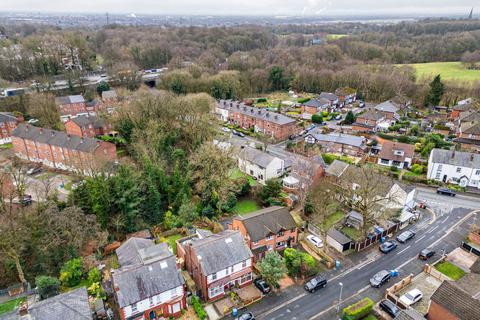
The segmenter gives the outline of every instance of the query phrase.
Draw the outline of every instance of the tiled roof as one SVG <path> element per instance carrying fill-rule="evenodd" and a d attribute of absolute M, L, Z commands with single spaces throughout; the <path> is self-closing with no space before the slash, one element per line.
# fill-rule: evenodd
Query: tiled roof
<path fill-rule="evenodd" d="M 100 128 L 104 126 L 104 121 L 103 119 L 96 116 L 90 115 L 80 115 L 82 116 L 78 116 L 71 119 L 74 123 L 81 127 L 85 127 L 91 125 L 95 128 Z"/>
<path fill-rule="evenodd" d="M 339 231 L 332 227 L 327 233 L 327 235 L 341 244 L 346 244 L 352 242 L 352 240 Z"/>
<path fill-rule="evenodd" d="M 153 245 L 153 241 L 152 240 L 133 237 L 123 243 L 116 251 L 119 263 L 121 268 L 129 267 L 129 266 L 141 264 L 142 260 L 139 254 L 139 250 L 149 247 Z"/>
<path fill-rule="evenodd" d="M 472 168 L 480 168 L 480 154 L 448 150 L 438 149 L 433 149 L 431 152 L 432 159 L 432 163 L 448 164 L 451 165 Z"/>
<path fill-rule="evenodd" d="M 79 103 L 84 103 L 85 101 L 82 95 L 71 95 L 69 96 L 65 96 L 57 97 L 55 98 L 55 102 L 57 105 L 61 105 Z"/>
<path fill-rule="evenodd" d="M 294 220 L 286 207 L 275 206 L 263 209 L 262 209 L 243 216 L 239 216 L 237 219 L 243 222 L 249 236 L 252 241 L 258 241 L 265 238 L 270 234 L 276 234 L 283 230 L 290 230 L 296 227 L 295 221 Z"/>
<path fill-rule="evenodd" d="M 302 104 L 305 105 L 303 106 L 318 108 L 325 106 L 330 104 L 330 101 L 327 99 L 323 98 L 319 98 L 317 99 L 312 99 Z"/>
<path fill-rule="evenodd" d="M 442 306 L 461 320 L 480 320 L 480 301 L 472 297 L 467 293 L 455 285 L 453 281 L 444 281 L 431 297 L 431 301 L 432 301 Z"/>
<path fill-rule="evenodd" d="M 16 121 L 17 119 L 12 113 L 6 112 L 0 112 L 0 122 L 4 123 L 5 122 L 9 122 Z"/>
<path fill-rule="evenodd" d="M 246 146 L 239 153 L 239 158 L 246 160 L 259 166 L 263 168 L 267 168 L 267 167 L 270 163 L 276 159 L 277 158 L 267 153 L 257 149 Z"/>
<path fill-rule="evenodd" d="M 295 123 L 295 119 L 289 117 L 275 112 L 269 111 L 264 108 L 259 108 L 248 106 L 244 104 L 237 101 L 225 100 L 220 100 L 218 103 L 218 107 L 222 109 L 228 110 L 234 112 L 238 112 L 255 118 L 274 123 L 280 125 Z"/>
<path fill-rule="evenodd" d="M 406 157 L 412 159 L 414 155 L 415 150 L 415 146 L 409 144 L 385 140 L 382 144 L 382 148 L 378 155 L 378 157 L 382 159 L 386 159 L 396 161 L 404 161 Z M 394 151 L 403 151 L 405 155 L 396 155 Z"/>
<path fill-rule="evenodd" d="M 316 139 L 314 140 L 325 142 L 330 142 L 359 147 L 364 147 L 364 140 L 362 137 L 345 134 L 337 133 L 323 134 L 317 129 L 313 130 L 309 135 Z"/>
<path fill-rule="evenodd" d="M 335 159 L 328 167 L 325 172 L 329 175 L 340 177 L 347 168 L 348 168 L 349 164 L 345 162 Z"/>
<path fill-rule="evenodd" d="M 401 310 L 401 312 L 393 319 L 396 320 L 425 320 L 425 317 L 417 311 L 414 309 L 407 309 L 405 310 Z"/>
<path fill-rule="evenodd" d="M 332 102 L 333 102 L 340 98 L 339 97 L 333 93 L 323 92 L 322 91 L 319 97 L 322 98 L 326 99 Z"/>
<path fill-rule="evenodd" d="M 70 135 L 64 132 L 36 127 L 21 123 L 12 131 L 12 136 L 29 140 L 61 147 L 63 148 L 85 152 L 92 152 L 97 149 L 98 146 L 101 141 L 96 139 L 86 137 L 82 137 L 74 135 Z"/>
<path fill-rule="evenodd" d="M 382 113 L 381 113 L 373 109 L 370 109 L 364 113 L 357 116 L 357 119 L 362 119 L 373 120 L 377 121 L 385 117 L 384 116 Z"/>
<path fill-rule="evenodd" d="M 392 113 L 396 113 L 399 109 L 392 101 L 388 100 L 379 104 L 374 108 L 379 111 Z"/>
<path fill-rule="evenodd" d="M 476 135 L 480 134 L 480 122 L 466 122 L 461 125 L 461 128 L 462 134 L 471 134 Z"/>
<path fill-rule="evenodd" d="M 110 90 L 106 91 L 103 91 L 102 94 L 102 99 L 112 99 L 117 97 L 117 94 L 115 90 Z"/>

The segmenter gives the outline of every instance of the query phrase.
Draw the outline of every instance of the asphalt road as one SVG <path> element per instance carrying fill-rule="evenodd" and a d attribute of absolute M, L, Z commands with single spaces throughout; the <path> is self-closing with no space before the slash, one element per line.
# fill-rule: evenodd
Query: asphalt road
<path fill-rule="evenodd" d="M 365 296 L 379 300 L 388 284 L 379 289 L 370 288 L 369 280 L 377 271 L 398 269 L 400 279 L 411 273 L 416 274 L 420 273 L 424 263 L 417 258 L 418 253 L 423 249 L 429 247 L 437 250 L 437 256 L 431 259 L 439 258 L 442 251 L 449 252 L 458 246 L 465 235 L 468 225 L 472 223 L 475 215 L 471 214 L 473 208 L 480 208 L 480 202 L 477 198 L 466 196 L 451 198 L 445 196 L 437 195 L 434 190 L 422 189 L 419 193 L 417 199 L 425 201 L 428 205 L 435 204 L 434 210 L 442 204 L 449 206 L 465 206 L 469 208 L 456 208 L 448 212 L 437 214 L 430 224 L 411 225 L 411 230 L 416 231 L 416 237 L 405 244 L 399 244 L 398 248 L 386 255 L 378 253 L 373 257 L 345 271 L 330 279 L 327 287 L 312 294 L 302 291 L 297 287 L 296 295 L 285 302 L 275 304 L 275 300 L 270 302 L 268 296 L 258 304 L 251 306 L 250 310 L 255 314 L 257 319 L 277 320 L 282 319 L 288 320 L 307 319 L 333 319 L 337 318 L 335 310 L 339 300 L 340 283 L 343 283 L 343 295 L 341 307 L 346 306 Z"/>

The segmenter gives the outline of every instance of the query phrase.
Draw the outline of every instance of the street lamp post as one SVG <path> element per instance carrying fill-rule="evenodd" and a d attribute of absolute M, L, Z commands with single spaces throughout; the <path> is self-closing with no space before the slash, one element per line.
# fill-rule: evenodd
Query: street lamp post
<path fill-rule="evenodd" d="M 339 299 L 336 309 L 336 313 L 338 314 L 340 308 L 340 304 L 342 299 L 343 285 L 343 283 L 341 282 L 339 282 L 340 290 Z"/>

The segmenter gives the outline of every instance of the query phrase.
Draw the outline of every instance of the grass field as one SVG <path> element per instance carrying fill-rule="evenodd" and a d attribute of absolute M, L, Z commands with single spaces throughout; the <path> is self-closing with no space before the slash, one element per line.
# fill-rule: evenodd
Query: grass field
<path fill-rule="evenodd" d="M 23 297 L 20 297 L 0 304 L 0 315 L 6 313 L 13 311 L 16 308 L 27 298 Z"/>
<path fill-rule="evenodd" d="M 443 261 L 435 266 L 437 270 L 451 278 L 451 279 L 456 280 L 460 279 L 465 273 L 462 269 L 451 263 L 447 261 Z"/>
<path fill-rule="evenodd" d="M 233 210 L 236 214 L 243 215 L 247 214 L 251 212 L 256 211 L 260 209 L 260 207 L 256 201 L 248 199 L 244 199 L 246 200 L 239 200 Z"/>
<path fill-rule="evenodd" d="M 465 68 L 461 62 L 435 62 L 431 63 L 427 63 L 409 64 L 416 69 L 417 80 L 425 79 L 430 80 L 435 76 L 440 73 L 442 80 L 449 81 L 457 81 L 469 83 L 480 81 L 480 70 L 470 70 Z"/>
<path fill-rule="evenodd" d="M 341 38 L 349 36 L 346 34 L 328 34 L 326 38 L 328 39 L 326 40 L 336 40 Z"/>

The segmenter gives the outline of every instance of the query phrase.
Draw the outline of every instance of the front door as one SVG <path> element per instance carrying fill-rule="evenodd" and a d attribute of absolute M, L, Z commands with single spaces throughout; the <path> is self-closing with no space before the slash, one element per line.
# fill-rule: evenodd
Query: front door
<path fill-rule="evenodd" d="M 149 314 L 149 319 L 152 320 L 156 320 L 156 318 L 157 320 L 156 315 L 154 310 L 151 310 Z"/>

